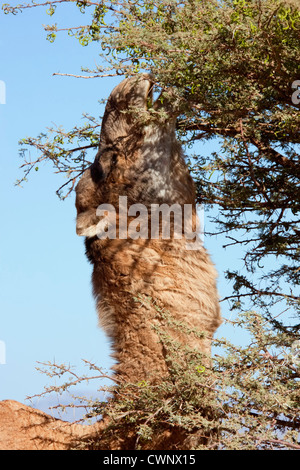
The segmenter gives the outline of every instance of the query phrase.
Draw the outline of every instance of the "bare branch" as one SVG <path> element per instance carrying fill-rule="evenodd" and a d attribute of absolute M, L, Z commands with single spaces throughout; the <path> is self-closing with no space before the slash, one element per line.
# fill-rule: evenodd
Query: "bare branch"
<path fill-rule="evenodd" d="M 70 77 L 87 79 L 94 78 L 98 78 L 113 77 L 121 75 L 122 74 L 117 73 L 105 74 L 100 74 L 96 73 L 95 75 L 80 75 L 65 73 L 60 73 L 56 72 L 58 73 L 53 73 L 53 76 L 57 75 L 60 76 L 65 76 Z"/>

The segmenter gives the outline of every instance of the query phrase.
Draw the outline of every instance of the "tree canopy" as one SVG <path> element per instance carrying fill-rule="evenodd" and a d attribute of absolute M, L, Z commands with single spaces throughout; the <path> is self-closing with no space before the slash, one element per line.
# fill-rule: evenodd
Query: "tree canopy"
<path fill-rule="evenodd" d="M 6 4 L 2 5 L 3 12 L 16 14 L 22 10 L 44 6 L 51 17 L 55 17 L 56 10 L 63 3 L 75 4 L 88 20 L 86 25 L 74 25 L 63 29 L 56 24 L 46 26 L 47 39 L 53 41 L 65 31 L 86 47 L 92 42 L 99 44 L 100 64 L 93 70 L 84 67 L 78 75 L 89 79 L 110 76 L 128 76 L 144 72 L 151 73 L 158 89 L 172 102 L 177 114 L 177 134 L 185 146 L 190 162 L 190 168 L 198 187 L 198 200 L 208 208 L 217 208 L 211 214 L 215 234 L 225 233 L 229 244 L 238 246 L 242 255 L 239 269 L 227 269 L 225 275 L 231 282 L 232 289 L 226 299 L 237 312 L 253 310 L 274 328 L 272 335 L 260 329 L 262 323 L 251 316 L 247 320 L 253 332 L 254 325 L 259 326 L 254 336 L 265 344 L 256 352 L 255 367 L 265 369 L 267 362 L 258 363 L 259 351 L 264 350 L 263 362 L 272 357 L 273 364 L 281 364 L 280 348 L 291 348 L 299 338 L 299 246 L 300 170 L 299 166 L 300 120 L 299 106 L 300 68 L 300 6 L 297 0 L 146 0 L 79 1 L 65 0 L 54 0 L 13 6 Z M 60 128 L 21 141 L 24 159 L 28 148 L 32 147 L 38 150 L 38 159 L 24 163 L 25 177 L 44 160 L 51 162 L 55 169 L 68 175 L 68 183 L 58 191 L 61 197 L 67 196 L 88 164 L 87 149 L 98 147 L 100 123 L 96 117 L 86 115 L 85 125 L 66 131 Z M 283 414 L 290 427 L 296 425 L 296 411 L 300 401 L 295 392 L 298 386 L 299 370 L 293 366 L 289 371 L 276 370 L 278 396 L 291 392 L 292 401 L 287 412 L 279 405 L 275 413 L 274 403 L 265 407 L 271 417 Z M 212 140 L 216 143 L 216 150 L 208 156 L 188 153 L 196 142 Z M 279 356 L 269 353 L 268 341 L 274 346 Z M 241 359 L 236 357 L 236 364 L 242 364 Z M 230 368 L 229 362 L 221 367 Z M 260 411 L 263 415 L 266 410 L 262 407 Z"/>

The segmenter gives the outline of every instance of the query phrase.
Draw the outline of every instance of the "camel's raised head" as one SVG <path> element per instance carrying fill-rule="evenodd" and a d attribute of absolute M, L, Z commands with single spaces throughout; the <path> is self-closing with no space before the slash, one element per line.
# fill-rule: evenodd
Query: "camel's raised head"
<path fill-rule="evenodd" d="M 153 90 L 154 84 L 149 74 L 143 74 L 138 76 L 128 78 L 124 80 L 115 87 L 111 93 L 108 99 L 102 123 L 101 140 L 100 146 L 104 147 L 113 142 L 115 144 L 123 138 L 139 133 L 141 129 L 140 124 L 144 121 L 143 117 L 146 117 L 148 106 L 152 104 Z"/>
<path fill-rule="evenodd" d="M 131 77 L 124 80 L 115 87 L 111 93 L 107 102 L 106 110 L 109 112 L 115 110 L 121 112 L 129 107 L 127 106 L 132 106 L 143 109 L 147 109 L 147 103 L 149 99 L 152 100 L 152 93 L 154 84 L 149 74 L 143 74 Z"/>
<path fill-rule="evenodd" d="M 176 113 L 172 108 L 171 92 L 161 94 L 155 101 L 153 100 L 154 80 L 148 73 L 124 79 L 111 92 L 107 102 L 102 122 L 99 149 L 94 162 L 83 175 L 76 188 L 77 228 L 78 235 L 85 236 L 92 238 L 96 233 L 96 226 L 99 219 L 96 215 L 96 208 L 103 203 L 117 204 L 119 195 L 127 196 L 132 204 L 137 203 L 147 204 L 156 203 L 194 203 L 195 197 L 193 183 L 183 159 L 181 147 L 176 138 L 175 131 Z"/>

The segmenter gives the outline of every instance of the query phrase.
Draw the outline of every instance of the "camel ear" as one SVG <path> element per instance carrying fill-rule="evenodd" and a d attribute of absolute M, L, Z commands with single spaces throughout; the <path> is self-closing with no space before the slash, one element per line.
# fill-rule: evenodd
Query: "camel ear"
<path fill-rule="evenodd" d="M 97 235 L 97 225 L 99 221 L 97 217 L 96 216 L 96 209 L 93 209 L 88 211 L 82 212 L 81 213 L 77 215 L 76 226 L 76 231 L 77 235 L 86 237 L 91 238 Z"/>

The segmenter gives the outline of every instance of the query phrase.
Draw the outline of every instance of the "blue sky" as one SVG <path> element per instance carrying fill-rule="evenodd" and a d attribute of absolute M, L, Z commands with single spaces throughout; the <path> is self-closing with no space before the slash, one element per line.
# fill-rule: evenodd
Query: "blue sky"
<path fill-rule="evenodd" d="M 59 176 L 54 174 L 50 165 L 41 166 L 21 188 L 14 186 L 15 181 L 22 176 L 18 140 L 27 136 L 34 137 L 47 128 L 56 124 L 68 129 L 81 122 L 83 111 L 98 117 L 103 112 L 97 100 L 107 97 L 120 78 L 93 79 L 85 80 L 51 75 L 55 72 L 80 73 L 80 66 L 94 66 L 95 61 L 99 61 L 96 44 L 83 48 L 73 39 L 63 34 L 52 44 L 47 41 L 42 25 L 53 21 L 45 14 L 45 8 L 35 8 L 14 16 L 0 13 L 0 79 L 6 83 L 6 104 L 0 104 L 0 159 L 1 191 L 0 296 L 0 339 L 6 346 L 6 364 L 0 364 L 0 400 L 11 399 L 30 404 L 25 397 L 43 392 L 44 386 L 53 384 L 49 378 L 36 371 L 37 361 L 46 362 L 69 363 L 75 367 L 78 374 L 87 372 L 82 363 L 83 358 L 109 370 L 112 363 L 109 344 L 104 334 L 97 326 L 97 319 L 90 285 L 91 267 L 85 258 L 83 240 L 75 234 L 75 217 L 74 194 L 62 203 L 54 192 L 65 181 Z M 233 260 L 232 253 L 223 249 L 221 239 L 210 240 L 206 237 L 205 243 L 220 273 Z M 70 8 L 58 8 L 53 20 L 63 27 L 82 23 L 84 19 L 72 4 Z M 219 287 L 221 296 L 228 293 L 228 284 L 220 274 Z M 49 399 L 34 400 L 34 406 L 47 410 Z M 94 393 L 97 385 L 91 382 L 83 392 Z M 223 336 L 229 332 L 225 325 L 218 330 L 218 336 Z M 32 159 L 38 156 L 31 151 Z M 228 317 L 226 310 L 222 313 Z"/>

